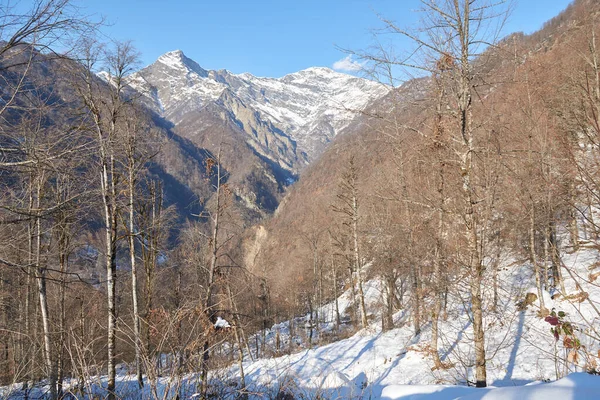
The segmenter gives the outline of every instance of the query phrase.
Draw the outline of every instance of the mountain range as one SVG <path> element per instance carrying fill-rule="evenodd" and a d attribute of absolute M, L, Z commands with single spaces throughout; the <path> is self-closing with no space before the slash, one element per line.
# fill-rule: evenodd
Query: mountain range
<path fill-rule="evenodd" d="M 143 96 L 144 103 L 156 113 L 176 127 L 186 126 L 197 115 L 207 113 L 232 125 L 241 140 L 249 146 L 257 156 L 266 158 L 284 170 L 295 175 L 319 155 L 330 141 L 354 120 L 367 105 L 386 94 L 390 88 L 377 82 L 337 72 L 325 67 L 313 67 L 278 78 L 268 78 L 256 77 L 249 73 L 234 74 L 226 70 L 207 70 L 178 50 L 161 55 L 157 61 L 131 76 L 128 84 Z M 180 133 L 194 142 L 195 132 L 206 126 L 207 122 L 200 119 Z"/>

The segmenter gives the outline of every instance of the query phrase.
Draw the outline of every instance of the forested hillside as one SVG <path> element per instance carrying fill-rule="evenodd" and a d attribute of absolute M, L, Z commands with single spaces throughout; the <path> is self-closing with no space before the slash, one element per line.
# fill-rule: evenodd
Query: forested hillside
<path fill-rule="evenodd" d="M 413 36 L 425 53 L 404 62 L 410 68 L 419 60 L 430 60 L 418 66 L 431 75 L 407 82 L 365 112 L 364 118 L 335 140 L 325 153 L 303 174 L 273 218 L 252 235 L 256 271 L 262 267 L 276 305 L 273 311 L 276 321 L 313 310 L 339 295 L 341 286 L 355 288 L 356 308 L 350 316 L 357 327 L 368 327 L 361 286 L 368 280 L 378 276 L 385 283 L 379 313 L 385 330 L 394 328 L 392 315 L 402 306 L 409 310 L 415 336 L 426 326 L 433 330 L 430 346 L 433 366 L 443 368 L 438 351 L 438 324 L 445 319 L 448 295 L 460 296 L 473 319 L 473 367 L 477 366 L 477 381 L 484 386 L 486 361 L 491 357 L 485 350 L 485 328 L 477 319 L 496 314 L 502 289 L 498 274 L 510 259 L 518 270 L 526 262 L 536 278 L 535 298 L 542 299 L 539 314 L 542 319 L 551 311 L 543 302 L 547 292 L 573 297 L 561 286 L 565 276 L 574 278 L 563 263 L 561 253 L 596 247 L 595 161 L 596 131 L 596 26 L 593 21 L 599 10 L 595 2 L 578 1 L 531 36 L 514 33 L 476 55 L 476 45 L 466 49 L 453 16 L 453 24 L 438 22 L 443 16 L 431 5 L 430 36 L 456 38 L 456 42 L 426 42 L 427 37 Z M 387 29 L 397 35 L 417 35 L 390 24 Z M 577 278 L 596 281 L 597 267 L 590 264 L 590 275 Z M 481 31 L 469 39 L 474 43 L 490 32 Z M 365 54 L 384 63 L 386 54 Z"/>
<path fill-rule="evenodd" d="M 202 398 L 382 397 L 392 383 L 457 383 L 483 387 L 500 382 L 507 367 L 520 383 L 559 378 L 575 370 L 597 374 L 600 353 L 599 312 L 600 70 L 597 41 L 600 6 L 595 0 L 577 0 L 533 35 L 515 33 L 498 37 L 507 9 L 502 1 L 422 0 L 422 24 L 412 31 L 382 17 L 382 35 L 409 38 L 414 46 L 395 54 L 383 47 L 353 52 L 373 82 L 316 67 L 275 79 L 205 70 L 179 52 L 168 53 L 140 71 L 137 52 L 130 42 L 100 42 L 102 26 L 84 16 L 67 0 L 38 0 L 28 12 L 3 3 L 0 36 L 0 385 L 0 396 L 143 398 L 197 397 Z M 334 375 L 324 392 L 298 364 L 306 359 L 312 372 Z M 527 347 L 529 358 L 508 348 L 522 337 L 554 348 Z M 372 351 L 375 342 L 394 351 L 383 359 Z M 339 354 L 356 349 L 353 361 Z M 299 355 L 293 353 L 340 341 Z"/>

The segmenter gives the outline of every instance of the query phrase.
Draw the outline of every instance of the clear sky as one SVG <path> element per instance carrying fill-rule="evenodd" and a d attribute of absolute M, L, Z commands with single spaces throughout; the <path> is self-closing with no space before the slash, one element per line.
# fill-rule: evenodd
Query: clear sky
<path fill-rule="evenodd" d="M 249 72 L 258 76 L 279 77 L 311 66 L 344 67 L 344 63 L 335 63 L 347 57 L 339 48 L 359 50 L 368 48 L 372 42 L 372 30 L 383 27 L 376 13 L 394 21 L 399 26 L 413 26 L 419 21 L 419 0 L 78 0 L 85 14 L 105 17 L 109 24 L 103 30 L 106 35 L 117 40 L 131 40 L 142 55 L 142 65 L 148 65 L 166 51 L 179 49 L 206 69 L 227 69 L 235 73 Z M 517 31 L 531 33 L 540 28 L 544 22 L 556 15 L 569 4 L 571 0 L 514 0 L 513 11 L 505 29 L 506 34 Z"/>

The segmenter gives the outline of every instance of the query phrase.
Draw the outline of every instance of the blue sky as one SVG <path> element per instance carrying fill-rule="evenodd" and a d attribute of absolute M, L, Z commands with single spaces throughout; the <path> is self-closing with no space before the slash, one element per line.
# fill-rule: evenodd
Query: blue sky
<path fill-rule="evenodd" d="M 339 48 L 360 50 L 368 48 L 372 43 L 372 30 L 383 27 L 376 13 L 394 21 L 399 26 L 415 26 L 420 15 L 413 11 L 419 8 L 419 0 L 169 0 L 80 0 L 83 13 L 105 17 L 109 24 L 103 30 L 106 35 L 117 40 L 131 40 L 142 55 L 142 65 L 148 65 L 165 52 L 178 49 L 207 69 L 227 69 L 235 73 L 249 72 L 258 76 L 278 77 L 312 66 L 341 67 L 343 63 L 334 64 L 347 56 Z M 540 28 L 543 23 L 557 14 L 569 4 L 571 0 L 514 0 L 514 9 L 505 29 L 506 33 L 517 31 L 530 33 Z M 406 43 L 395 43 L 400 49 Z"/>

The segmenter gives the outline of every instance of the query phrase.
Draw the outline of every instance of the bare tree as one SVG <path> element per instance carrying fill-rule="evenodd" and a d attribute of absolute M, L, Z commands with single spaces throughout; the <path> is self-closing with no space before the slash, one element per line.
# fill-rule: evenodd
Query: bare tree
<path fill-rule="evenodd" d="M 455 189 L 460 194 L 462 229 L 467 250 L 461 262 L 469 272 L 470 288 L 470 308 L 473 323 L 476 372 L 476 387 L 486 387 L 486 364 L 483 319 L 482 281 L 484 269 L 483 264 L 485 239 L 481 236 L 485 229 L 485 210 L 483 206 L 486 196 L 486 188 L 479 175 L 481 170 L 477 156 L 486 150 L 483 119 L 476 119 L 474 102 L 482 98 L 477 94 L 485 85 L 479 72 L 485 65 L 485 59 L 480 58 L 485 47 L 494 44 L 506 14 L 501 8 L 503 1 L 493 2 L 482 0 L 422 0 L 422 24 L 418 31 L 410 31 L 396 26 L 392 20 L 382 18 L 389 32 L 401 35 L 412 40 L 416 48 L 405 57 L 396 57 L 385 51 L 375 54 L 358 54 L 375 66 L 375 71 L 391 72 L 396 67 L 407 67 L 418 71 L 423 76 L 443 70 L 445 76 L 442 96 L 445 128 L 447 132 L 449 151 L 452 156 L 451 162 L 460 172 L 460 183 Z M 413 132 L 423 134 L 418 127 L 413 127 Z"/>
<path fill-rule="evenodd" d="M 226 221 L 224 220 L 231 205 L 231 199 L 232 193 L 227 181 L 229 175 L 223 166 L 222 153 L 223 142 L 221 143 L 216 155 L 207 159 L 206 167 L 208 178 L 214 190 L 214 203 L 204 210 L 200 217 L 207 218 L 210 232 L 204 236 L 207 243 L 205 250 L 207 253 L 206 266 L 203 272 L 205 283 L 205 290 L 200 300 L 205 319 L 211 324 L 205 334 L 204 342 L 202 346 L 201 375 L 201 394 L 206 398 L 208 387 L 207 380 L 211 347 L 210 328 L 216 323 L 219 311 L 219 305 L 225 304 L 229 301 L 225 291 L 227 282 L 222 282 L 226 275 L 223 270 L 224 266 L 220 264 L 223 259 L 229 259 L 225 250 L 233 237 L 232 233 L 224 229 Z"/>
<path fill-rule="evenodd" d="M 143 189 L 139 184 L 148 164 L 159 151 L 158 147 L 152 142 L 153 132 L 149 127 L 142 112 L 137 108 L 132 107 L 125 120 L 123 136 L 125 159 L 123 167 L 127 182 L 127 199 L 126 204 L 127 216 L 124 218 L 128 241 L 131 271 L 131 284 L 134 325 L 134 341 L 136 356 L 136 373 L 139 386 L 143 388 L 143 381 L 141 365 L 141 356 L 142 346 L 138 282 L 138 268 L 136 250 L 136 240 L 141 234 L 141 224 L 136 223 L 136 203 L 140 193 Z M 153 224 L 159 220 L 155 208 L 158 194 L 151 182 L 150 194 L 152 199 L 153 211 L 151 218 Z M 160 237 L 157 232 L 148 232 L 145 236 L 150 240 L 146 242 L 140 241 L 142 247 L 150 245 L 152 247 Z M 148 263 L 148 267 L 156 261 L 156 251 L 153 247 L 147 254 L 154 262 Z M 151 223 L 148 228 L 155 229 Z M 135 53 L 130 60 L 135 60 Z M 151 285 L 148 285 L 148 290 L 151 290 Z"/>
<path fill-rule="evenodd" d="M 122 181 L 118 168 L 118 159 L 123 156 L 119 141 L 127 115 L 131 110 L 131 101 L 126 94 L 126 78 L 132 71 L 136 58 L 136 54 L 130 43 L 115 43 L 114 50 L 100 48 L 94 43 L 88 43 L 82 58 L 85 63 L 80 71 L 79 82 L 76 88 L 88 114 L 90 127 L 95 132 L 99 169 L 98 176 L 103 209 L 103 216 L 105 243 L 105 254 L 108 310 L 107 343 L 108 392 L 109 399 L 114 399 L 115 393 L 116 296 L 115 288 L 116 280 L 116 253 L 118 238 L 118 219 L 121 211 L 119 200 L 121 191 L 119 187 Z M 98 79 L 94 73 L 100 58 L 103 54 L 108 75 L 108 85 Z"/>
<path fill-rule="evenodd" d="M 358 286 L 358 298 L 362 328 L 366 328 L 368 324 L 363 287 L 363 262 L 360 251 L 359 226 L 360 214 L 358 172 L 355 164 L 354 157 L 350 157 L 347 167 L 341 178 L 338 195 L 339 204 L 333 206 L 333 210 L 341 214 L 344 219 L 344 225 L 346 225 L 349 231 L 351 239 L 351 250 L 352 254 L 354 275 L 352 284 Z"/>

